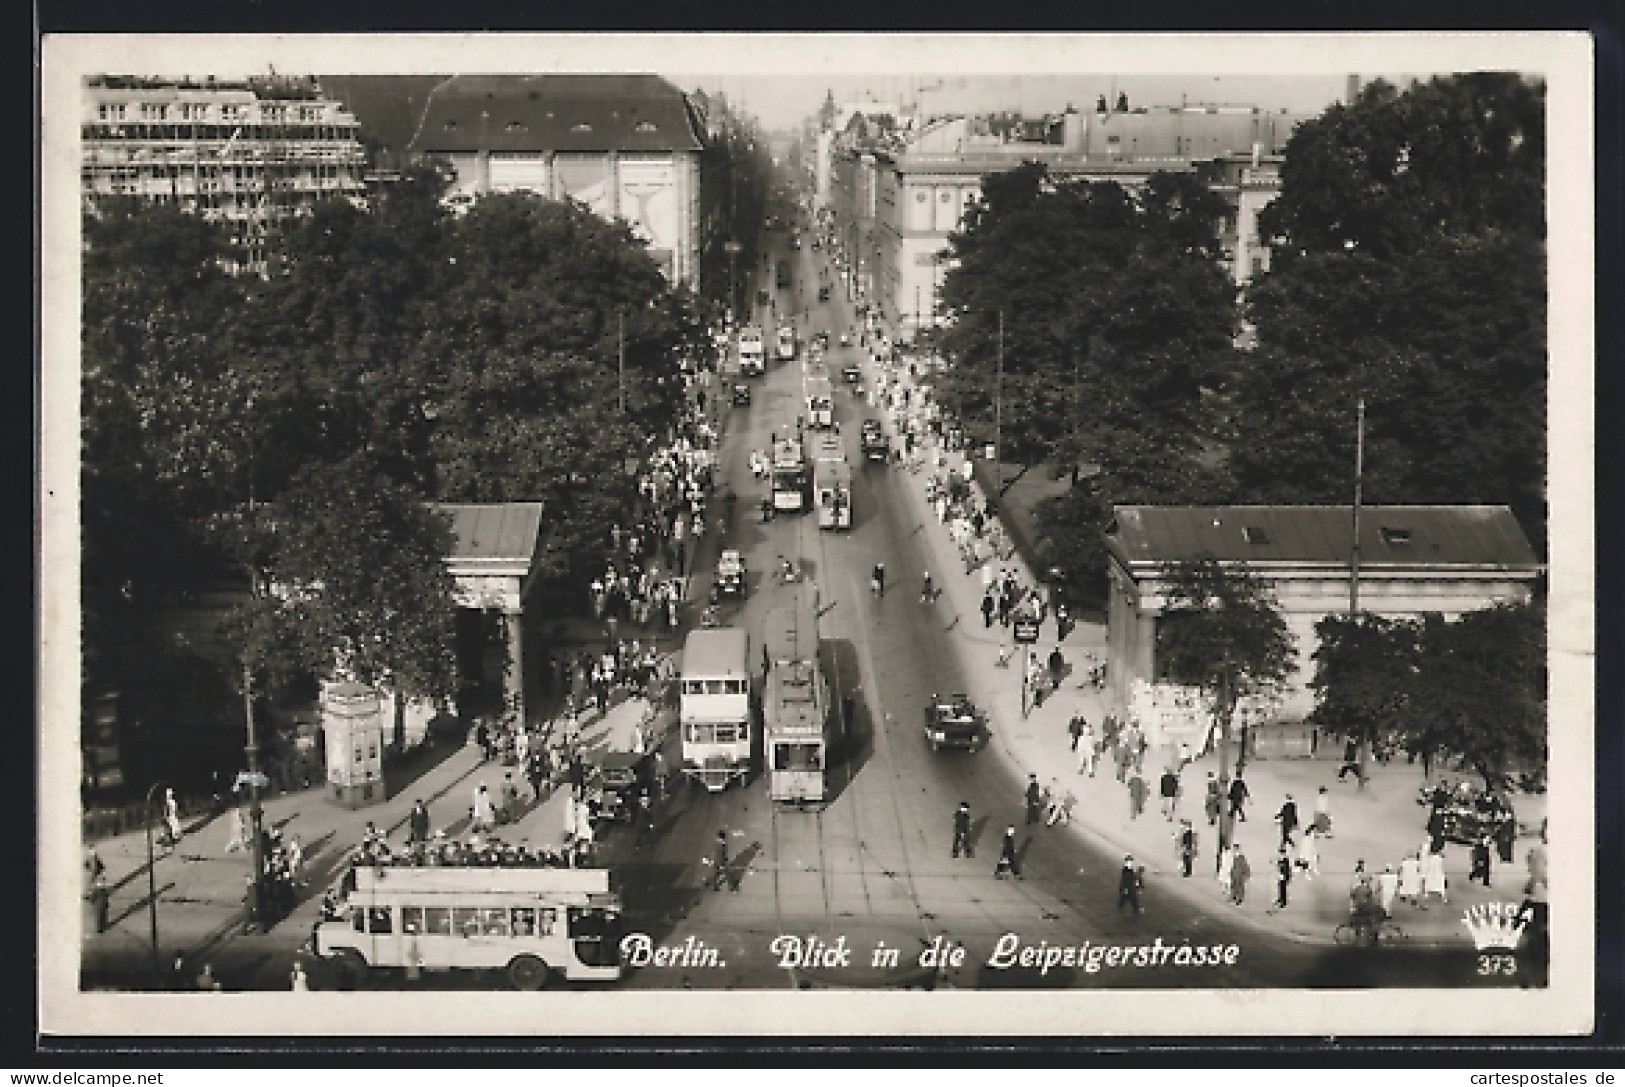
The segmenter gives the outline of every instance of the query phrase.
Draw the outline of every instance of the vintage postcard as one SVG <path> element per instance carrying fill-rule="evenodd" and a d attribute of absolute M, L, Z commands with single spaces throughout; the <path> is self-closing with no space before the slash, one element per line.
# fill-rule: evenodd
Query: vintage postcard
<path fill-rule="evenodd" d="M 1578 1035 L 1593 1029 L 1592 44 L 1583 33 L 1315 35 L 693 35 L 55 36 L 43 40 L 39 1002 L 43 1029 L 57 1035 L 1014 1035 Z"/>

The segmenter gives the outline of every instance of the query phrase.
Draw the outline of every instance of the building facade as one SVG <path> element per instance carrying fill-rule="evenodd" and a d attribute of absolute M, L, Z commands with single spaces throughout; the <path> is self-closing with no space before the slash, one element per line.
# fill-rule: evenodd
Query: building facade
<path fill-rule="evenodd" d="M 81 188 L 85 212 L 92 214 L 105 199 L 122 196 L 177 206 L 230 225 L 234 241 L 245 253 L 244 264 L 258 270 L 265 266 L 267 242 L 282 221 L 309 213 L 316 201 L 333 198 L 364 199 L 365 157 L 358 120 L 338 103 L 327 98 L 313 78 L 273 77 L 243 81 L 169 80 L 109 75 L 88 78 L 82 103 Z"/>
<path fill-rule="evenodd" d="M 704 126 L 679 88 L 655 75 L 546 75 L 542 76 L 459 76 L 446 80 L 430 94 L 410 148 L 414 157 L 444 161 L 455 173 L 449 203 L 462 209 L 486 193 L 529 192 L 552 199 L 575 199 L 605 220 L 625 219 L 670 281 L 698 287 L 702 238 L 700 181 Z"/>
<path fill-rule="evenodd" d="M 1214 188 L 1235 210 L 1222 226 L 1236 283 L 1268 267 L 1267 247 L 1257 237 L 1257 212 L 1278 194 L 1280 153 L 1300 115 L 1273 113 L 1250 107 L 1197 107 L 1189 108 L 1085 113 L 1071 109 L 1058 116 L 1030 122 L 1010 117 L 952 117 L 901 130 L 872 125 L 863 114 L 850 114 L 846 126 L 831 136 L 827 152 L 820 148 L 820 169 L 829 173 L 828 202 L 836 218 L 838 233 L 852 258 L 859 291 L 886 327 L 907 341 L 918 328 L 937 324 L 948 237 L 962 226 L 966 210 L 980 198 L 982 179 L 1030 161 L 1042 162 L 1058 181 L 1114 181 L 1134 191 L 1155 172 L 1190 172 L 1202 165 Z"/>
<path fill-rule="evenodd" d="M 1314 628 L 1321 617 L 1348 612 L 1351 577 L 1352 508 L 1348 506 L 1116 506 L 1108 535 L 1108 683 L 1111 701 L 1120 711 L 1129 708 L 1138 684 L 1157 684 L 1161 679 L 1156 653 L 1157 622 L 1166 604 L 1163 577 L 1166 564 L 1208 556 L 1243 568 L 1269 583 L 1296 644 L 1298 667 L 1273 702 L 1278 722 L 1299 722 L 1313 709 L 1312 656 L 1318 644 Z M 1358 594 L 1360 611 L 1387 617 L 1414 617 L 1433 612 L 1452 620 L 1469 611 L 1529 601 L 1542 569 L 1521 529 L 1506 506 L 1369 506 L 1361 508 Z"/>

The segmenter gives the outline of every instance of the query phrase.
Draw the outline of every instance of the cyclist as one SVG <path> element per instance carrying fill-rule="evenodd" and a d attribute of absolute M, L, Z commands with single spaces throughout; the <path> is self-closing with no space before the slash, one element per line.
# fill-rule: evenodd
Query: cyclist
<path fill-rule="evenodd" d="M 931 574 L 928 570 L 924 572 L 922 582 L 921 603 L 930 603 L 934 598 L 934 588 Z"/>
<path fill-rule="evenodd" d="M 876 563 L 873 569 L 871 577 L 871 587 L 874 594 L 883 598 L 885 583 L 885 572 L 883 563 Z"/>

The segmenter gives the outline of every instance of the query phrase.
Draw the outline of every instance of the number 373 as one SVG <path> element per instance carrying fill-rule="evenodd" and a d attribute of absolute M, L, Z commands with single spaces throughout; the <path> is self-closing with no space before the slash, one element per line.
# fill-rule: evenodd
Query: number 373
<path fill-rule="evenodd" d="M 1479 954 L 1477 961 L 1477 975 L 1484 976 L 1502 975 L 1509 976 L 1517 973 L 1517 960 L 1512 954 L 1499 953 L 1501 954 Z"/>

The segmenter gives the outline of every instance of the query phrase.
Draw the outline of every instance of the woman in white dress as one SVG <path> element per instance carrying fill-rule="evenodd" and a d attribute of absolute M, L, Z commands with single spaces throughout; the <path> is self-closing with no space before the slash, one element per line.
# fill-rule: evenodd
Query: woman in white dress
<path fill-rule="evenodd" d="M 1421 891 L 1420 896 L 1424 899 L 1431 894 L 1438 894 L 1442 902 L 1448 903 L 1446 878 L 1443 851 L 1435 853 L 1425 850 L 1422 861 Z"/>
<path fill-rule="evenodd" d="M 1306 880 L 1311 879 L 1316 875 L 1320 874 L 1318 845 L 1319 835 L 1312 824 L 1306 828 L 1298 847 L 1297 865 Z"/>
<path fill-rule="evenodd" d="M 1232 849 L 1223 849 L 1220 853 L 1218 872 L 1218 881 L 1223 895 L 1228 901 L 1232 896 L 1232 876 L 1234 861 L 1234 853 Z"/>
<path fill-rule="evenodd" d="M 494 809 L 492 799 L 486 784 L 482 780 L 477 787 L 474 794 L 473 814 L 471 822 L 473 829 L 485 829 L 494 825 Z"/>
<path fill-rule="evenodd" d="M 248 845 L 248 831 L 246 817 L 243 810 L 240 806 L 233 808 L 229 824 L 229 837 L 225 847 L 225 852 L 229 854 L 238 850 L 246 849 Z"/>
<path fill-rule="evenodd" d="M 1399 869 L 1398 897 L 1414 906 L 1418 904 L 1421 894 L 1422 870 L 1418 851 L 1407 855 L 1401 862 Z"/>

